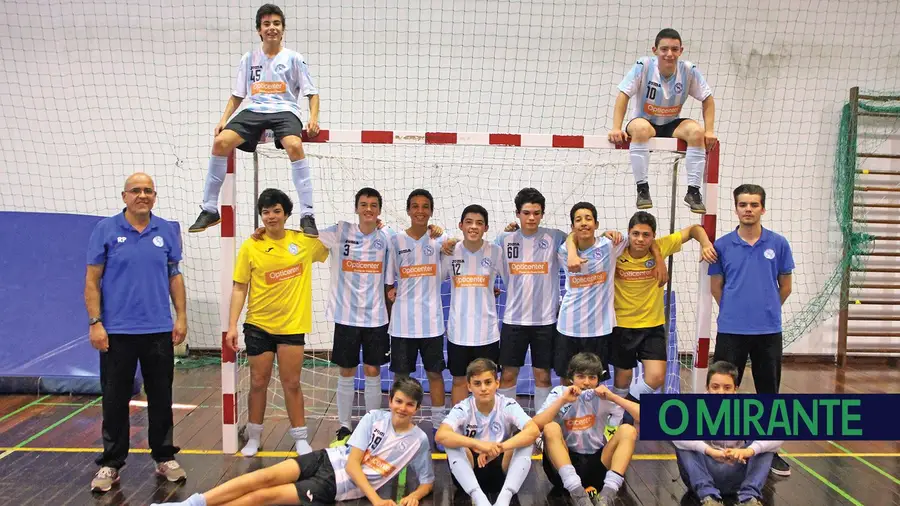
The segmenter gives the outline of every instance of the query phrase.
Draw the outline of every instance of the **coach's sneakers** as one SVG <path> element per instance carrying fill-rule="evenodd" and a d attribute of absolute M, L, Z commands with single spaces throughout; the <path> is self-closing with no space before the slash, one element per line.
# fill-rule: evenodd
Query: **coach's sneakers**
<path fill-rule="evenodd" d="M 698 187 L 689 186 L 684 199 L 685 204 L 689 206 L 692 213 L 701 214 L 706 214 L 706 208 L 704 204 Z"/>
<path fill-rule="evenodd" d="M 318 232 L 315 221 L 314 217 L 311 215 L 306 215 L 301 217 L 300 226 L 302 233 L 308 237 L 314 238 L 318 238 Z"/>
<path fill-rule="evenodd" d="M 786 477 L 791 475 L 791 469 L 789 464 L 777 453 L 773 457 L 770 470 L 772 474 L 779 476 Z"/>
<path fill-rule="evenodd" d="M 707 496 L 701 500 L 701 506 L 725 506 L 723 501 L 713 496 Z"/>
<path fill-rule="evenodd" d="M 91 490 L 94 492 L 107 492 L 115 485 L 119 483 L 120 479 L 118 471 L 114 468 L 106 466 L 102 466 L 94 476 L 91 482 Z"/>
<path fill-rule="evenodd" d="M 336 436 L 334 441 L 330 445 L 331 448 L 340 447 L 346 445 L 352 433 L 350 429 L 344 426 L 340 426 L 340 428 L 336 432 Z"/>
<path fill-rule="evenodd" d="M 651 198 L 649 188 L 649 183 L 637 183 L 637 194 L 636 205 L 637 209 L 641 210 L 645 209 L 649 209 L 653 207 L 652 199 Z"/>
<path fill-rule="evenodd" d="M 194 224 L 189 227 L 189 232 L 195 233 L 196 232 L 202 232 L 208 228 L 216 225 L 221 222 L 221 217 L 218 211 L 212 211 L 202 210 Z"/>
<path fill-rule="evenodd" d="M 186 473 L 177 461 L 173 460 L 157 463 L 156 474 L 165 478 L 170 482 L 180 482 L 186 480 Z"/>
<path fill-rule="evenodd" d="M 747 500 L 739 503 L 740 505 L 741 506 L 763 506 L 762 502 L 759 499 L 755 498 L 751 498 Z"/>

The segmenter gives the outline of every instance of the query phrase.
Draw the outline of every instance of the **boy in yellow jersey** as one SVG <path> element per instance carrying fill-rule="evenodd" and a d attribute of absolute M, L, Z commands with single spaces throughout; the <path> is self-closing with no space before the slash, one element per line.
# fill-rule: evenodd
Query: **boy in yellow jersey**
<path fill-rule="evenodd" d="M 248 398 L 249 416 L 246 433 L 248 442 L 241 452 L 246 456 L 253 456 L 258 452 L 263 426 L 267 388 L 272 372 L 274 358 L 277 354 L 280 379 L 284 393 L 285 405 L 291 425 L 290 433 L 294 440 L 298 454 L 310 453 L 312 449 L 307 441 L 303 396 L 300 384 L 304 353 L 305 335 L 312 329 L 311 306 L 311 263 L 324 262 L 328 257 L 328 249 L 317 239 L 309 238 L 299 232 L 285 229 L 284 225 L 294 205 L 283 191 L 268 188 L 259 195 L 257 209 L 265 227 L 265 234 L 258 239 L 248 239 L 241 246 L 235 266 L 230 310 L 229 329 L 226 336 L 227 344 L 237 351 L 237 323 L 249 292 L 249 303 L 244 325 L 245 344 L 249 359 L 251 384 Z"/>
<path fill-rule="evenodd" d="M 656 240 L 656 220 L 652 214 L 640 210 L 630 219 L 628 231 L 629 246 L 617 259 L 615 277 L 615 309 L 617 325 L 613 333 L 610 360 L 615 369 L 614 392 L 638 403 L 642 394 L 652 392 L 661 387 L 665 378 L 667 354 L 667 337 L 665 333 L 664 288 L 659 285 L 652 271 L 656 263 L 650 251 L 651 245 L 655 242 L 663 259 L 681 250 L 682 245 L 692 238 L 701 244 L 701 259 L 713 264 L 717 258 L 715 249 L 701 225 L 693 225 Z M 637 384 L 631 386 L 633 370 L 639 360 L 643 363 L 643 376 Z M 611 418 L 609 424 L 614 427 L 621 423 L 623 415 L 627 417 L 626 423 L 633 423 L 623 410 L 618 410 Z"/>

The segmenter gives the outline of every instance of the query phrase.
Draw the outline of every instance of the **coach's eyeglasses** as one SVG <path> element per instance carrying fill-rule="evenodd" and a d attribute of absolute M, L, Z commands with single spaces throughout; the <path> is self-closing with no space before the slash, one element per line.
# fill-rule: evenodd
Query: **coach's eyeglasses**
<path fill-rule="evenodd" d="M 154 189 L 149 187 L 141 188 L 136 187 L 125 191 L 133 196 L 138 196 L 142 194 L 142 193 L 147 196 L 151 196 L 156 193 Z"/>

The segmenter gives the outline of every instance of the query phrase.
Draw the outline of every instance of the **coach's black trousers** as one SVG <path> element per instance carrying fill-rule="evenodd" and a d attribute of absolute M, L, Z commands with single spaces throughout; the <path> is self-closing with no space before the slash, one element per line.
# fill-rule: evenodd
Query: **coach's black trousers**
<path fill-rule="evenodd" d="M 775 394 L 779 393 L 783 355 L 782 333 L 755 335 L 743 335 L 718 332 L 713 361 L 725 360 L 736 366 L 738 370 L 737 386 L 740 386 L 748 357 L 750 357 L 756 393 L 763 394 Z"/>
<path fill-rule="evenodd" d="M 96 460 L 97 465 L 118 468 L 123 466 L 129 451 L 130 421 L 130 407 L 137 364 L 139 360 L 147 399 L 149 425 L 148 438 L 152 457 L 157 463 L 172 460 L 179 449 L 173 445 L 172 387 L 174 372 L 174 349 L 171 332 L 153 334 L 131 335 L 109 334 L 109 351 L 100 354 L 100 377 L 102 392 L 102 408 L 103 414 L 102 431 L 104 451 Z"/>

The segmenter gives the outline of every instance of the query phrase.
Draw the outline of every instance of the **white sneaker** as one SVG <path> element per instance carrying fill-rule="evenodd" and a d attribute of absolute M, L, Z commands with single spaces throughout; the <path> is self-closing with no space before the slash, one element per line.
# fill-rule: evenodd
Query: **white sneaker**
<path fill-rule="evenodd" d="M 95 492 L 107 492 L 120 481 L 119 472 L 114 468 L 103 465 L 94 476 L 91 482 L 91 490 Z"/>

